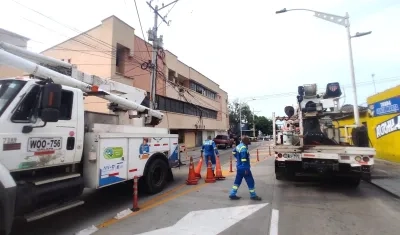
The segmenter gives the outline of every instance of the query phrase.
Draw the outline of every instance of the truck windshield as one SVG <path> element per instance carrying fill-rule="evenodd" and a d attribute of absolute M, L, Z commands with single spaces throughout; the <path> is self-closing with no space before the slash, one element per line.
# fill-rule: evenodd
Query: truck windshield
<path fill-rule="evenodd" d="M 16 96 L 19 92 L 26 82 L 21 80 L 0 80 L 0 116 L 1 116 L 8 106 Z"/>

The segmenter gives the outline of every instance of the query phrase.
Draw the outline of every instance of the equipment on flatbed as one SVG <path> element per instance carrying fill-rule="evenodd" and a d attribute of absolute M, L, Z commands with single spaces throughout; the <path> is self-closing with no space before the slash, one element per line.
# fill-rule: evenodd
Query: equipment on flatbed
<path fill-rule="evenodd" d="M 171 168 L 179 165 L 179 154 L 178 135 L 169 134 L 168 129 L 153 127 L 162 121 L 163 113 L 147 107 L 147 91 L 78 71 L 74 65 L 22 49 L 0 41 L 0 63 L 28 72 L 30 77 L 0 79 L 0 138 L 2 142 L 0 149 L 0 234 L 9 234 L 14 217 L 23 217 L 29 222 L 84 204 L 78 198 L 86 187 L 97 189 L 130 180 L 138 176 L 151 194 L 161 192 L 169 179 L 173 179 Z M 109 101 L 108 107 L 114 114 L 87 112 L 84 107 L 84 96 L 96 96 Z"/>
<path fill-rule="evenodd" d="M 276 117 L 273 112 L 273 125 L 275 130 L 276 121 L 281 120 L 283 124 L 280 130 L 274 131 L 273 148 L 276 157 L 275 164 L 275 171 L 277 179 L 287 178 L 292 179 L 298 174 L 306 175 L 309 174 L 320 176 L 341 176 L 354 186 L 358 185 L 362 176 L 368 179 L 374 162 L 375 149 L 369 147 L 368 142 L 368 135 L 365 127 L 354 128 L 352 133 L 354 142 L 353 146 L 346 145 L 340 141 L 340 127 L 335 127 L 333 124 L 336 118 L 343 115 L 339 108 L 339 99 L 342 93 L 338 82 L 327 83 L 326 92 L 318 95 L 316 84 L 310 84 L 298 87 L 297 107 L 288 106 L 284 109 L 287 117 Z"/>

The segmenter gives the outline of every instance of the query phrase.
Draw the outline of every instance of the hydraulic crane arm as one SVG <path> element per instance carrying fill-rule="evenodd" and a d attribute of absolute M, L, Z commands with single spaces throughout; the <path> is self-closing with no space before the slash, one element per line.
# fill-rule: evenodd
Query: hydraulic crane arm
<path fill-rule="evenodd" d="M 76 70 L 74 65 L 61 61 L 56 60 L 56 59 L 32 52 L 26 50 L 0 41 L 0 64 L 7 65 L 19 69 L 36 76 L 43 78 L 51 78 L 55 83 L 80 89 L 84 92 L 89 93 L 98 92 L 99 96 L 113 103 L 118 104 L 118 106 L 127 110 L 131 110 L 141 112 L 145 112 L 152 117 L 162 120 L 163 116 L 162 112 L 148 108 L 136 102 L 136 99 L 141 99 L 140 94 L 133 102 L 129 93 L 144 93 L 144 91 L 137 88 L 128 86 L 123 84 L 112 81 L 105 81 L 108 79 L 104 79 L 94 76 L 85 74 Z M 38 63 L 53 66 L 61 66 L 59 67 L 74 69 L 71 75 L 77 75 L 75 76 L 68 76 L 38 64 Z M 114 87 L 111 90 L 127 95 L 117 95 L 107 91 L 104 87 Z M 140 103 L 144 99 L 138 100 Z M 118 86 L 120 90 L 116 89 Z"/>

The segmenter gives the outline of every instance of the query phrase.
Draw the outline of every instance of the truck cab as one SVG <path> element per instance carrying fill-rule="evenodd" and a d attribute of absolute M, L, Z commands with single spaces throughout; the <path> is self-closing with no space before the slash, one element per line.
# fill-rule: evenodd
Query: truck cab
<path fill-rule="evenodd" d="M 44 86 L 39 83 L 41 81 L 24 78 L 17 79 L 4 79 L 0 80 L 0 123 L 2 131 L 0 133 L 3 145 L 0 156 L 0 162 L 9 170 L 16 173 L 28 169 L 33 169 L 59 165 L 69 164 L 81 161 L 83 146 L 84 125 L 83 120 L 83 112 L 78 110 L 83 110 L 83 98 L 82 91 L 69 87 L 62 87 L 61 94 L 61 101 L 58 115 L 56 122 L 44 122 L 41 118 L 41 113 L 40 102 L 43 96 L 43 90 Z"/>
<path fill-rule="evenodd" d="M 59 91 L 48 89 L 57 85 L 53 84 L 47 85 L 39 80 L 25 78 L 0 79 L 0 124 L 1 128 L 0 137 L 2 146 L 0 150 L 0 193 L 1 201 L 0 220 L 1 228 L 8 228 L 7 224 L 12 223 L 12 215 L 23 215 L 42 206 L 62 198 L 72 198 L 82 193 L 83 187 L 83 181 L 78 174 L 74 174 L 72 169 L 75 163 L 79 163 L 82 157 L 84 132 L 83 123 L 83 112 L 78 111 L 83 109 L 83 93 L 78 89 L 63 86 Z M 64 178 L 63 184 L 58 183 L 56 188 L 50 181 L 56 182 Z M 58 100 L 51 96 L 61 96 Z M 51 109 L 57 105 L 56 111 Z M 46 98 L 47 104 L 43 104 Z"/>

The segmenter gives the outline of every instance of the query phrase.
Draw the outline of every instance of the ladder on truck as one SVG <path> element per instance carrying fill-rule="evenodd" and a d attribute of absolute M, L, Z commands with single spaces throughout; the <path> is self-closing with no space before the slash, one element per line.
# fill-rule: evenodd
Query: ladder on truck
<path fill-rule="evenodd" d="M 162 121 L 164 114 L 161 112 L 142 105 L 147 96 L 147 92 L 143 90 L 107 79 L 101 78 L 97 76 L 84 73 L 78 70 L 76 66 L 72 64 L 18 47 L 11 44 L 0 41 L 0 64 L 7 65 L 24 71 L 39 79 L 50 79 L 55 83 L 66 86 L 77 88 L 81 90 L 88 95 L 98 96 L 109 101 L 109 109 L 115 112 L 128 112 L 130 118 L 139 116 L 145 118 L 145 125 L 154 126 L 158 124 Z"/>

